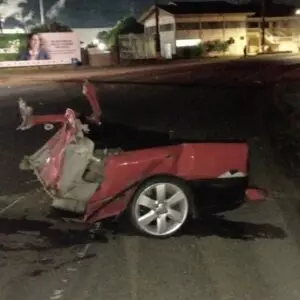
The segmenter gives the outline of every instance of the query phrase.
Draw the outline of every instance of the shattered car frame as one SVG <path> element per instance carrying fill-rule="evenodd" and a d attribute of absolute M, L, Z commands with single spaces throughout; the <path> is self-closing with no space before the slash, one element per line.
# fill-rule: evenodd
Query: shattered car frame
<path fill-rule="evenodd" d="M 154 237 L 168 237 L 179 231 L 190 216 L 194 218 L 200 214 L 197 208 L 197 198 L 192 187 L 197 183 L 208 183 L 215 182 L 225 186 L 229 185 L 241 189 L 245 198 L 249 201 L 263 200 L 266 196 L 265 192 L 258 188 L 252 188 L 248 186 L 249 173 L 248 166 L 248 144 L 243 142 L 193 142 L 173 140 L 154 147 L 147 147 L 128 151 L 119 147 L 95 149 L 95 144 L 89 136 L 89 128 L 81 122 L 93 124 L 102 129 L 107 125 L 103 118 L 95 87 L 86 80 L 83 85 L 83 92 L 90 104 L 93 112 L 91 116 L 83 119 L 73 109 L 66 109 L 65 114 L 59 115 L 33 115 L 33 109 L 22 100 L 19 101 L 19 108 L 23 123 L 17 129 L 26 130 L 37 124 L 60 123 L 60 128 L 51 139 L 42 146 L 37 152 L 24 158 L 20 165 L 21 170 L 32 170 L 52 200 L 52 207 L 62 210 L 82 215 L 81 221 L 88 224 L 93 224 L 108 218 L 118 216 L 127 211 L 132 224 L 141 232 Z"/>

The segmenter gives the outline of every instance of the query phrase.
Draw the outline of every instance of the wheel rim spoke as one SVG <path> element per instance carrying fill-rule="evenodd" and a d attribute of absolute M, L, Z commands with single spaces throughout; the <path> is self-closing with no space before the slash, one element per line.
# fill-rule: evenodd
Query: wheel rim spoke
<path fill-rule="evenodd" d="M 165 215 L 160 215 L 157 219 L 157 232 L 160 234 L 162 234 L 166 232 L 168 228 L 167 219 L 166 220 L 167 216 Z"/>
<path fill-rule="evenodd" d="M 145 195 L 141 195 L 139 201 L 139 205 L 146 207 L 152 210 L 154 210 L 155 206 L 155 201 L 149 197 Z"/>
<path fill-rule="evenodd" d="M 155 183 L 147 187 L 139 196 L 136 203 L 135 212 L 136 221 L 140 228 L 142 230 L 149 234 L 156 236 L 163 236 L 171 234 L 177 231 L 182 225 L 187 217 L 188 209 L 188 200 L 183 190 L 175 184 L 162 182 L 163 183 Z"/>
<path fill-rule="evenodd" d="M 182 192 L 181 191 L 177 191 L 172 197 L 167 200 L 167 204 L 170 208 L 171 207 L 179 203 L 183 200 L 184 200 L 184 196 Z"/>
<path fill-rule="evenodd" d="M 181 212 L 178 211 L 173 209 L 169 209 L 168 212 L 168 217 L 177 223 L 181 223 L 182 221 L 182 216 Z"/>
<path fill-rule="evenodd" d="M 147 226 L 156 219 L 156 215 L 154 211 L 150 210 L 152 211 L 150 211 L 144 215 L 139 218 L 138 221 L 141 226 Z"/>
<path fill-rule="evenodd" d="M 156 192 L 157 200 L 160 202 L 164 201 L 166 198 L 166 185 L 164 184 L 158 184 L 156 187 Z"/>

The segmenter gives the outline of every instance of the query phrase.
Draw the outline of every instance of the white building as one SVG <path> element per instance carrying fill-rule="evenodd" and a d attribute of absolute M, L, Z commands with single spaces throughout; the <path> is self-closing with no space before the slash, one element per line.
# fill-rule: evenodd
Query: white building
<path fill-rule="evenodd" d="M 223 1 L 191 2 L 179 2 L 175 1 L 165 5 L 159 5 L 159 26 L 161 45 L 161 54 L 165 57 L 169 57 L 176 54 L 178 48 L 197 45 L 202 42 L 216 40 L 227 41 L 231 38 L 234 42 L 228 49 L 229 54 L 236 55 L 242 55 L 246 45 L 249 50 L 255 52 L 259 51 L 261 44 L 261 10 L 260 5 L 238 5 Z M 282 34 L 283 30 L 280 31 L 281 36 L 277 36 L 275 31 L 271 30 L 275 25 L 286 29 L 287 23 L 292 21 L 298 25 L 293 28 L 299 27 L 299 16 L 294 8 L 281 4 L 272 4 L 272 7 L 266 8 L 266 27 L 265 44 L 271 49 L 278 49 L 287 48 L 293 51 L 299 46 L 299 36 L 295 36 L 296 32 L 285 30 L 286 34 L 283 38 Z M 151 6 L 138 20 L 145 26 L 145 35 L 151 35 L 155 34 L 155 6 Z"/>

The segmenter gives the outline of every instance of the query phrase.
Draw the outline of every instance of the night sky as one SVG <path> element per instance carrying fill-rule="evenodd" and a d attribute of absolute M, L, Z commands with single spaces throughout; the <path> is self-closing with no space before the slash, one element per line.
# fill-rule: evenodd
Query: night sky
<path fill-rule="evenodd" d="M 140 16 L 153 2 L 153 0 L 64 0 L 60 0 L 61 2 L 65 2 L 64 8 L 61 8 L 55 19 L 71 27 L 109 27 L 115 25 L 120 18 L 134 12 L 136 16 Z M 23 8 L 22 12 L 25 16 L 30 11 L 34 12 L 33 22 L 40 22 L 39 4 L 39 0 L 23 0 L 28 3 L 18 4 Z M 45 13 L 58 1 L 54 0 L 44 0 Z M 22 2 L 22 0 L 7 0 L 8 4 L 5 6 L 5 10 L 10 11 L 12 6 L 16 6 L 16 2 Z M 14 22 L 13 18 L 7 18 L 7 25 L 13 26 Z M 168 0 L 159 0 L 163 4 L 168 3 Z M 0 4 L 4 2 L 6 0 L 0 0 Z M 0 7 L 0 14 L 4 6 Z"/>
<path fill-rule="evenodd" d="M 58 2 L 65 2 L 64 6 L 58 10 L 54 20 L 61 22 L 73 28 L 90 27 L 109 27 L 115 25 L 119 19 L 133 12 L 138 18 L 149 6 L 153 4 L 154 0 L 57 0 L 44 0 L 45 15 L 53 5 Z M 39 22 L 40 18 L 39 9 L 39 0 L 27 0 L 27 3 L 20 4 L 22 14 L 25 15 L 29 12 L 33 10 L 34 14 L 30 21 L 34 23 Z M 16 6 L 16 2 L 22 2 L 22 0 L 6 0 L 8 4 L 5 7 L 1 5 L 5 0 L 0 0 L 0 13 L 4 9 L 9 10 L 12 5 Z M 7 18 L 7 24 L 14 25 L 14 18 Z M 165 4 L 169 2 L 168 0 L 159 0 L 159 4 Z M 285 3 L 293 1 L 293 0 L 284 0 Z M 300 1 L 300 0 L 294 0 L 295 1 Z"/>
<path fill-rule="evenodd" d="M 133 10 L 138 15 L 142 13 L 148 6 L 152 4 L 153 0 L 66 0 L 65 8 L 61 10 L 60 14 L 58 15 L 57 19 L 63 22 L 72 27 L 107 27 L 112 26 L 123 16 L 128 14 Z M 45 8 L 51 6 L 55 1 L 51 0 L 45 0 Z M 34 2 L 39 0 L 28 0 L 28 2 Z"/>

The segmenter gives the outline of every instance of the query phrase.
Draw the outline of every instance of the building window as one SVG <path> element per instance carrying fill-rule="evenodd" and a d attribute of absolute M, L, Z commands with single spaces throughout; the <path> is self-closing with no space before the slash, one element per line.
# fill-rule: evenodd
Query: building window
<path fill-rule="evenodd" d="M 246 26 L 245 22 L 237 21 L 225 21 L 224 23 L 224 27 L 227 28 L 244 28 Z"/>
<path fill-rule="evenodd" d="M 264 23 L 264 27 L 267 28 L 269 27 L 270 22 L 265 21 Z M 261 27 L 263 23 L 261 21 L 260 25 L 261 23 Z"/>
<path fill-rule="evenodd" d="M 260 26 L 261 25 L 257 22 L 248 22 L 248 28 L 259 28 Z"/>
<path fill-rule="evenodd" d="M 164 25 L 160 25 L 160 31 L 163 32 L 172 31 L 173 29 L 173 24 L 162 24 Z"/>
<path fill-rule="evenodd" d="M 202 29 L 222 29 L 223 27 L 223 22 L 203 22 L 201 23 Z"/>
<path fill-rule="evenodd" d="M 293 22 L 290 20 L 286 20 L 284 21 L 280 21 L 279 24 L 280 22 L 280 27 L 286 28 L 293 27 Z"/>
<path fill-rule="evenodd" d="M 176 26 L 177 30 L 199 30 L 200 28 L 200 24 L 198 23 L 177 23 Z"/>
<path fill-rule="evenodd" d="M 145 27 L 145 34 L 152 35 L 150 34 L 155 34 L 156 30 L 156 27 L 155 26 L 151 26 L 149 27 Z"/>

